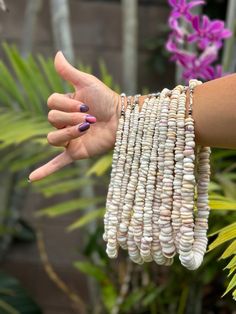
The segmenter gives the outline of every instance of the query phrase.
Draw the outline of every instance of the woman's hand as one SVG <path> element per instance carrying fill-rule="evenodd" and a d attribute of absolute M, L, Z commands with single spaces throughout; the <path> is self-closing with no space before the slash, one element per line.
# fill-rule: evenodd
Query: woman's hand
<path fill-rule="evenodd" d="M 51 124 L 58 129 L 49 133 L 47 138 L 49 143 L 54 146 L 61 146 L 65 147 L 64 152 L 60 154 L 46 164 L 32 172 L 29 177 L 29 181 L 34 181 L 39 180 L 45 177 L 76 160 L 88 158 L 97 155 L 101 154 L 113 148 L 115 143 L 115 139 L 121 107 L 120 96 L 109 88 L 98 79 L 92 75 L 79 71 L 67 62 L 62 53 L 58 52 L 55 58 L 55 67 L 59 75 L 64 79 L 68 81 L 74 86 L 75 92 L 73 95 L 53 93 L 48 99 L 48 107 L 51 109 L 48 115 L 48 119 Z M 86 109 L 84 105 L 88 106 L 88 111 L 84 113 Z M 86 117 L 87 113 L 94 117 Z M 80 109 L 82 104 L 82 110 Z"/>

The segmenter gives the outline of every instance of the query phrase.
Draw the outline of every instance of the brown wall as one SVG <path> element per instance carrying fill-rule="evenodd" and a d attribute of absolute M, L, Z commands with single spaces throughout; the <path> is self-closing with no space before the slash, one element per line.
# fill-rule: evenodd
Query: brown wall
<path fill-rule="evenodd" d="M 122 74 L 121 68 L 121 9 L 120 2 L 76 0 L 70 0 L 71 22 L 75 50 L 77 55 L 82 62 L 92 65 L 96 74 L 98 67 L 98 59 L 103 59 L 116 82 L 121 83 Z M 147 68 L 146 64 L 149 54 L 145 46 L 145 41 L 150 38 L 155 38 L 159 36 L 162 26 L 166 24 L 169 10 L 167 5 L 158 4 L 158 0 L 156 5 L 139 5 L 139 93 L 143 87 L 147 87 L 154 91 L 170 84 L 173 79 L 173 65 L 170 64 L 166 69 L 165 74 L 160 76 Z M 2 39 L 12 42 L 20 45 L 24 20 L 25 0 L 7 0 L 10 11 L 8 14 L 0 13 L 0 22 L 1 28 L 0 35 Z M 34 45 L 33 52 L 37 53 L 39 52 L 48 56 L 52 56 L 56 53 L 53 47 L 53 41 L 50 18 L 49 5 L 47 0 L 43 0 L 43 4 L 39 13 Z M 124 92 L 126 87 L 123 87 Z"/>

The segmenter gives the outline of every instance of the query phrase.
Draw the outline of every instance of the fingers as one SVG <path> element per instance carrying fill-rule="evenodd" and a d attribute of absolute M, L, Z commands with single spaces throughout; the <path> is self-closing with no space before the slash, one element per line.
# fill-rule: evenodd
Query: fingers
<path fill-rule="evenodd" d="M 74 126 L 65 128 L 55 131 L 48 133 L 47 139 L 50 145 L 57 146 L 65 146 L 65 142 L 66 143 L 71 140 L 79 137 L 85 134 L 90 127 L 90 123 L 88 122 L 84 122 L 79 125 Z"/>
<path fill-rule="evenodd" d="M 71 163 L 72 163 L 73 159 L 68 155 L 66 151 L 64 151 L 64 152 L 57 156 L 53 159 L 44 165 L 35 170 L 29 175 L 29 179 L 31 182 L 40 180 L 62 168 L 67 165 Z"/>
<path fill-rule="evenodd" d="M 67 113 L 56 110 L 51 110 L 48 114 L 48 121 L 55 127 L 59 129 L 66 126 L 70 126 L 77 125 L 84 122 L 94 123 L 96 122 L 96 118 L 93 116 L 88 114 L 76 113 L 77 112 L 71 113 Z"/>
<path fill-rule="evenodd" d="M 57 128 L 61 128 L 70 125 L 70 126 L 79 124 L 86 121 L 92 123 L 96 123 L 96 118 L 90 115 L 87 115 L 81 112 L 87 112 L 89 109 L 89 107 L 81 102 L 71 98 L 67 95 L 57 93 L 53 93 L 48 99 L 48 107 L 51 109 L 48 114 L 48 120 L 53 126 Z"/>
<path fill-rule="evenodd" d="M 58 74 L 65 80 L 71 82 L 74 86 L 78 86 L 82 84 L 88 84 L 90 81 L 92 76 L 88 74 L 78 70 L 71 65 L 65 58 L 61 51 L 60 51 L 56 54 L 54 62 L 55 68 Z"/>
<path fill-rule="evenodd" d="M 71 98 L 67 95 L 56 93 L 54 93 L 50 96 L 49 97 L 47 102 L 49 109 L 54 109 L 66 112 L 87 112 L 89 109 L 89 107 L 81 102 L 77 100 Z"/>

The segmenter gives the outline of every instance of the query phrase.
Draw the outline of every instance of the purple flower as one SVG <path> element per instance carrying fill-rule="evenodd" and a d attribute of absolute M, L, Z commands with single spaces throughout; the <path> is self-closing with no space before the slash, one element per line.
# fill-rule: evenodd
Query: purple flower
<path fill-rule="evenodd" d="M 197 46 L 202 50 L 204 50 L 208 45 L 213 43 L 219 48 L 221 48 L 222 44 L 222 39 L 228 38 L 232 35 L 231 31 L 225 28 L 224 27 L 224 22 L 219 20 L 211 21 L 210 22 L 209 18 L 205 15 L 202 16 L 202 20 L 200 23 L 200 17 L 198 16 L 194 16 L 192 20 L 192 26 L 195 32 L 189 35 L 188 34 L 187 40 L 189 43 L 193 42 L 197 42 Z"/>
<path fill-rule="evenodd" d="M 194 61 L 194 62 L 188 64 L 188 66 L 184 68 L 183 74 L 183 78 L 186 80 L 187 84 L 189 80 L 194 78 L 198 78 L 202 80 L 208 80 L 212 79 L 213 75 L 214 75 L 214 71 L 212 67 L 212 66 L 199 62 L 200 61 L 196 58 Z"/>
<path fill-rule="evenodd" d="M 215 74 L 216 74 L 214 69 L 211 65 L 217 58 L 217 48 L 213 46 L 211 46 L 206 49 L 199 57 L 195 55 L 195 57 L 189 62 L 184 65 L 183 77 L 188 81 L 189 79 L 198 77 L 199 78 L 205 80 L 210 80 L 214 78 L 215 78 Z M 220 73 L 219 69 L 216 70 Z"/>
<path fill-rule="evenodd" d="M 221 65 L 213 65 L 218 57 L 219 50 L 222 46 L 223 40 L 231 36 L 232 32 L 224 27 L 224 22 L 220 20 L 215 20 L 211 21 L 206 15 L 200 16 L 194 15 L 189 11 L 194 7 L 205 3 L 204 1 L 198 0 L 189 1 L 185 0 L 168 0 L 172 10 L 168 20 L 171 32 L 166 43 L 166 48 L 171 54 L 171 60 L 174 61 L 183 68 L 183 78 L 187 81 L 192 78 L 198 78 L 204 80 L 209 80 L 223 76 Z M 189 47 L 191 44 L 195 46 L 193 48 L 194 53 L 186 51 L 186 47 Z M 180 18 L 185 20 L 184 26 L 180 23 Z"/>
<path fill-rule="evenodd" d="M 172 55 L 171 60 L 176 62 L 183 67 L 188 67 L 188 65 L 193 63 L 195 61 L 196 57 L 194 54 L 178 49 L 180 50 L 176 50 L 174 54 Z"/>
<path fill-rule="evenodd" d="M 185 18 L 189 21 L 191 21 L 193 16 L 190 12 L 191 9 L 196 6 L 203 4 L 205 4 L 205 1 L 201 0 L 195 0 L 188 3 L 186 0 L 168 0 L 168 2 L 173 9 L 172 10 L 171 17 L 176 20 L 177 19 L 180 17 L 184 17 Z"/>
<path fill-rule="evenodd" d="M 176 44 L 173 40 L 173 36 L 171 34 L 168 38 L 167 43 L 166 41 L 165 48 L 168 50 L 166 51 L 172 52 L 176 52 L 178 49 Z"/>
<path fill-rule="evenodd" d="M 172 52 L 171 60 L 173 61 L 177 61 L 179 65 L 185 66 L 195 58 L 195 55 L 179 48 L 178 47 L 174 41 L 174 37 L 171 35 L 170 37 L 169 35 L 168 41 L 167 41 L 165 46 L 168 51 Z"/>
<path fill-rule="evenodd" d="M 173 36 L 174 34 L 176 38 L 176 40 L 182 40 L 186 34 L 187 36 L 188 34 L 184 28 L 180 26 L 177 19 L 176 19 L 171 15 L 169 18 L 168 23 L 173 32 Z"/>

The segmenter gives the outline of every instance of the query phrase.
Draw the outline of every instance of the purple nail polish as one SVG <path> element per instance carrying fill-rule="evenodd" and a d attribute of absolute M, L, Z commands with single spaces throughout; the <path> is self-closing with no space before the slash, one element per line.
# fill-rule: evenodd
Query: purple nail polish
<path fill-rule="evenodd" d="M 82 104 L 81 106 L 80 104 L 80 112 L 86 112 L 90 109 L 89 108 L 86 104 Z"/>
<path fill-rule="evenodd" d="M 85 117 L 86 121 L 93 124 L 94 123 L 96 122 L 96 117 L 93 116 L 89 114 L 88 113 Z"/>
<path fill-rule="evenodd" d="M 89 122 L 85 122 L 81 124 L 80 124 L 78 129 L 79 129 L 80 132 L 82 132 L 88 129 L 89 129 L 90 125 L 90 123 Z"/>

